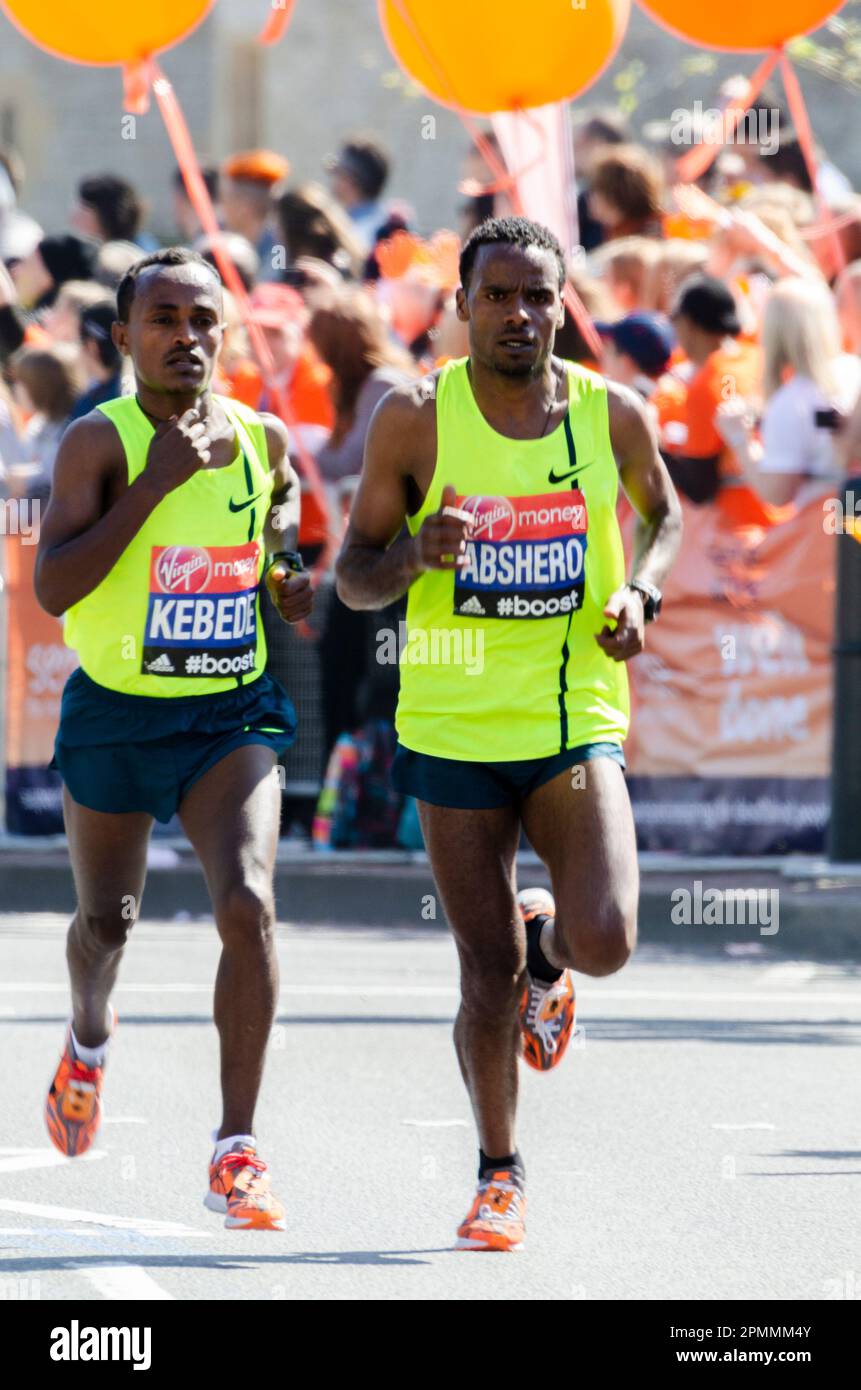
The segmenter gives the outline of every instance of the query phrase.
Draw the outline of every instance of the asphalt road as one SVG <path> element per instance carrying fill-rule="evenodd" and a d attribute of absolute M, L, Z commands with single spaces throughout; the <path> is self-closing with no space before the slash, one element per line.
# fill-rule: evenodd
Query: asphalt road
<path fill-rule="evenodd" d="M 552 1075 L 523 1074 L 520 1137 L 528 1175 L 527 1244 L 518 1255 L 453 1253 L 450 1242 L 474 1192 L 476 1142 L 450 1039 L 457 980 L 454 947 L 442 931 L 281 929 L 282 993 L 257 1125 L 259 1144 L 289 1214 L 286 1233 L 233 1233 L 203 1207 L 210 1131 L 218 1118 L 217 1041 L 209 1010 L 218 947 L 213 928 L 201 922 L 141 922 L 126 957 L 117 1002 L 121 1018 L 105 1084 L 106 1117 L 98 1147 L 83 1160 L 65 1161 L 50 1147 L 41 1118 L 42 1099 L 62 1042 L 68 1007 L 60 917 L 0 917 L 0 1039 L 5 1094 L 0 1112 L 0 1298 L 136 1299 L 820 1299 L 861 1296 L 858 1202 L 861 1150 L 857 1101 L 861 1003 L 860 968 L 773 959 L 761 942 L 710 957 L 645 949 L 615 978 L 577 982 L 582 1042 Z"/>

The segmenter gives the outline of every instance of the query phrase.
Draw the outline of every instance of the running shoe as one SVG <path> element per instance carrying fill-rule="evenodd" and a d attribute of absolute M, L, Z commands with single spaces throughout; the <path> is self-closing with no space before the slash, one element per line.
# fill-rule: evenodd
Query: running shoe
<path fill-rule="evenodd" d="M 102 1116 L 101 1092 L 103 1081 L 103 1067 L 90 1068 L 77 1058 L 74 1052 L 70 1027 L 66 1040 L 62 1056 L 48 1093 L 45 1109 L 46 1124 L 51 1141 L 60 1152 L 69 1157 L 80 1156 L 89 1149 L 99 1128 Z M 117 1024 L 114 1016 L 114 1030 Z"/>
<path fill-rule="evenodd" d="M 545 1072 L 559 1064 L 567 1048 L 575 1025 L 575 990 L 570 970 L 565 969 L 555 983 L 549 983 L 536 979 L 527 972 L 527 981 L 519 1006 L 523 1060 L 534 1069 Z M 517 903 L 525 926 L 536 919 L 555 916 L 555 901 L 545 888 L 522 889 L 517 896 Z"/>
<path fill-rule="evenodd" d="M 480 1181 L 472 1207 L 457 1232 L 456 1249 L 515 1251 L 522 1248 L 525 1235 L 524 1221 L 526 1200 L 520 1169 L 505 1169 L 490 1173 Z"/>
<path fill-rule="evenodd" d="M 254 1147 L 238 1144 L 217 1161 L 210 1164 L 209 1172 L 210 1186 L 203 1203 L 209 1210 L 225 1214 L 225 1228 L 232 1229 L 285 1230 L 285 1210 L 272 1194 L 266 1164 L 258 1158 Z"/>

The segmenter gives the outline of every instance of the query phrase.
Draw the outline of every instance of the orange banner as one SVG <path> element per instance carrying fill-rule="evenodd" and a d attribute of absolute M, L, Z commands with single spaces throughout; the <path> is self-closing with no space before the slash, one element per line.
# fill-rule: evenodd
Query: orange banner
<path fill-rule="evenodd" d="M 626 752 L 641 842 L 649 847 L 737 852 L 755 852 L 822 847 L 831 745 L 831 645 L 833 633 L 835 542 L 827 527 L 822 497 L 799 509 L 792 519 L 769 529 L 728 527 L 717 509 L 684 503 L 683 547 L 666 586 L 662 618 L 647 631 L 647 649 L 632 665 L 632 729 Z M 629 515 L 622 527 L 630 539 L 632 521 Z"/>
<path fill-rule="evenodd" d="M 6 772 L 6 829 L 18 833 L 53 833 L 62 831 L 62 800 L 59 774 L 48 772 L 60 711 L 60 699 L 65 681 L 77 664 L 77 655 L 63 644 L 62 622 L 46 613 L 37 603 L 33 588 L 36 547 L 15 534 L 4 537 L 7 602 L 7 672 L 5 750 Z"/>

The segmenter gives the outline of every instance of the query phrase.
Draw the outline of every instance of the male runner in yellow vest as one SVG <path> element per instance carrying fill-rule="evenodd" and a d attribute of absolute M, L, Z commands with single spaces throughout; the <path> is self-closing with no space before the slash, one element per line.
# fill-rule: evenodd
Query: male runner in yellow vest
<path fill-rule="evenodd" d="M 681 512 L 645 411 L 637 395 L 553 354 L 554 335 L 563 321 L 564 258 L 553 234 L 523 218 L 504 218 L 481 224 L 462 249 L 457 310 L 469 331 L 470 356 L 384 397 L 370 425 L 362 477 L 337 570 L 339 596 L 353 609 L 379 608 L 408 590 L 407 641 L 402 656 L 394 785 L 415 796 L 435 880 L 460 953 L 462 999 L 455 1025 L 455 1046 L 479 1130 L 479 1188 L 473 1205 L 457 1234 L 461 1248 L 517 1249 L 523 1240 L 525 1170 L 515 1139 L 518 1054 L 540 1071 L 558 1064 L 575 1024 L 571 969 L 599 977 L 620 969 L 635 945 L 638 880 L 635 834 L 620 750 L 629 725 L 625 662 L 642 650 L 644 622 L 660 610 L 660 586 L 679 547 Z M 549 871 L 555 897 L 538 888 L 516 893 L 515 856 L 522 827 Z M 618 477 L 640 518 L 632 581 L 626 584 L 616 508 Z"/>
<path fill-rule="evenodd" d="M 59 452 L 38 554 L 35 591 L 44 609 L 65 619 L 65 636 L 81 661 L 65 686 L 54 760 L 64 778 L 64 815 L 79 904 L 66 942 L 72 994 L 72 1022 L 46 1104 L 46 1122 L 55 1147 L 72 1157 L 88 1149 L 100 1123 L 103 1070 L 115 1016 L 109 1002 L 127 937 L 141 903 L 152 818 L 167 822 L 176 811 L 205 872 L 222 946 L 213 1006 L 221 1043 L 222 1123 L 216 1133 L 206 1202 L 232 1228 L 284 1229 L 284 1210 L 272 1193 L 253 1133 L 253 1115 L 279 989 L 273 938 L 273 876 L 281 800 L 274 763 L 295 736 L 295 711 L 283 688 L 265 672 L 266 648 L 258 601 L 262 576 L 284 621 L 297 622 L 311 611 L 310 580 L 294 550 L 299 516 L 298 483 L 287 456 L 287 434 L 281 422 L 211 393 L 210 380 L 223 337 L 222 286 L 217 272 L 195 253 L 175 247 L 141 259 L 118 287 L 114 341 L 134 365 L 136 394 L 107 402 L 68 429 Z M 279 556 L 267 568 L 265 549 Z"/>

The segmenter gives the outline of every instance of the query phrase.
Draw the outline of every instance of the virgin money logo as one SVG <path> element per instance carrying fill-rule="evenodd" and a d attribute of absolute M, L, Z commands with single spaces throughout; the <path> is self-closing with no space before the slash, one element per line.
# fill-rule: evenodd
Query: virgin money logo
<path fill-rule="evenodd" d="M 194 593 L 205 589 L 209 582 L 212 572 L 212 563 L 208 553 L 205 549 L 175 546 L 166 549 L 158 559 L 156 567 L 156 577 L 162 591 L 172 593 Z"/>
<path fill-rule="evenodd" d="M 472 515 L 474 524 L 473 528 L 472 539 L 485 539 L 495 541 L 505 540 L 512 534 L 515 524 L 515 512 L 510 500 L 506 497 L 477 495 L 466 498 L 463 503 L 463 510 Z"/>

